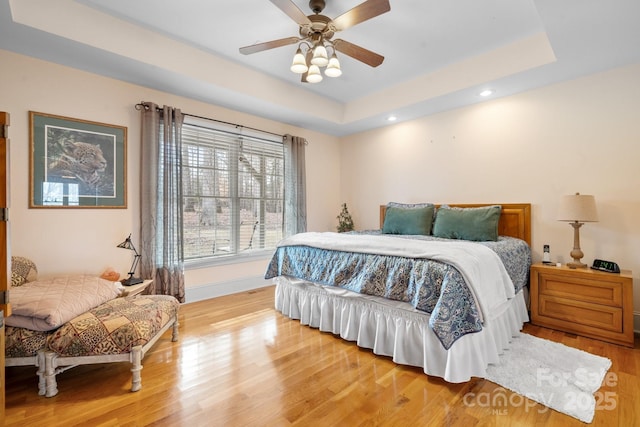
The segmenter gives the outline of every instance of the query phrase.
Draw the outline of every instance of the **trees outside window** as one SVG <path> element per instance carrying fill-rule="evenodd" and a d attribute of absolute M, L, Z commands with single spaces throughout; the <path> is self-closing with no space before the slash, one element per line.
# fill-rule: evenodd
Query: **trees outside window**
<path fill-rule="evenodd" d="M 260 135 L 255 132 L 248 134 L 219 126 L 207 126 L 202 123 L 188 123 L 186 119 L 182 131 L 183 220 L 184 258 L 188 260 L 229 256 L 240 256 L 274 248 L 283 235 L 284 179 L 284 158 L 282 141 L 269 134 Z"/>

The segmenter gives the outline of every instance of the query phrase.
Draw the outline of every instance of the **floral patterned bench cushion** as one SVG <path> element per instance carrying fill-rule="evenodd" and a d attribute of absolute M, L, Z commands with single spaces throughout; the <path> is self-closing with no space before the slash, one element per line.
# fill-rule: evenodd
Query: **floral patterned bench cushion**
<path fill-rule="evenodd" d="M 61 356 L 75 357 L 82 356 L 122 354 L 130 352 L 133 347 L 146 344 L 176 315 L 179 307 L 178 301 L 170 296 L 150 295 L 118 298 L 107 302 L 69 321 L 51 334 L 48 340 L 48 348 Z"/>
<path fill-rule="evenodd" d="M 35 331 L 17 327 L 5 326 L 5 357 L 9 358 L 32 357 L 36 355 L 38 351 L 46 346 L 47 338 L 50 332 Z"/>

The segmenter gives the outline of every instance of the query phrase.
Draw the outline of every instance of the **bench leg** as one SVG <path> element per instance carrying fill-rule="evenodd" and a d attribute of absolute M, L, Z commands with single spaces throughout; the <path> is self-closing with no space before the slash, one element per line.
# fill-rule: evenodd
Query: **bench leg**
<path fill-rule="evenodd" d="M 141 389 L 141 378 L 142 362 L 141 364 L 142 356 L 142 346 L 136 346 L 132 348 L 131 355 L 131 360 L 132 366 L 131 370 L 132 374 L 132 384 L 131 391 L 133 392 L 137 391 Z"/>
<path fill-rule="evenodd" d="M 176 342 L 178 341 L 179 329 L 178 331 L 179 323 L 177 317 L 176 318 L 173 324 L 172 333 L 172 342 Z"/>
<path fill-rule="evenodd" d="M 38 394 L 42 396 L 46 394 L 45 368 L 46 364 L 45 359 L 45 350 L 39 350 L 36 357 L 36 365 L 38 368 L 37 372 L 38 380 Z"/>
<path fill-rule="evenodd" d="M 57 354 L 53 352 L 47 351 L 44 356 L 45 360 L 45 384 L 46 390 L 45 397 L 52 397 L 58 394 L 56 375 L 56 362 Z"/>

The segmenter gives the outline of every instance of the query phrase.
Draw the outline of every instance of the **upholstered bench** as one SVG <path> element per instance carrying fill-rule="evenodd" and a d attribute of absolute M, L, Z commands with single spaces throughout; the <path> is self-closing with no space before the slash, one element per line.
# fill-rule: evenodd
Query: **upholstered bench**
<path fill-rule="evenodd" d="M 172 341 L 178 341 L 178 301 L 171 296 L 147 295 L 112 299 L 80 315 L 65 323 L 57 329 L 49 332 L 40 332 L 10 326 L 6 328 L 5 366 L 34 365 L 38 367 L 39 394 L 48 397 L 54 396 L 58 393 L 56 375 L 77 365 L 114 362 L 132 362 L 132 392 L 141 389 L 141 378 L 142 360 L 145 354 L 162 335 L 172 326 Z"/>

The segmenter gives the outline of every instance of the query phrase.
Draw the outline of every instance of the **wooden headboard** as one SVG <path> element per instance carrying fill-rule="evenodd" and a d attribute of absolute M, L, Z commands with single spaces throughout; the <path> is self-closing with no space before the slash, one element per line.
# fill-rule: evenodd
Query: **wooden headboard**
<path fill-rule="evenodd" d="M 493 203 L 491 204 L 447 204 L 448 206 L 465 208 L 498 205 L 502 205 L 502 210 L 498 226 L 498 235 L 515 237 L 524 240 L 531 246 L 531 204 L 519 204 L 507 203 L 505 204 Z M 383 227 L 386 209 L 386 205 L 380 205 L 380 227 Z M 441 205 L 434 205 L 438 208 Z"/>

